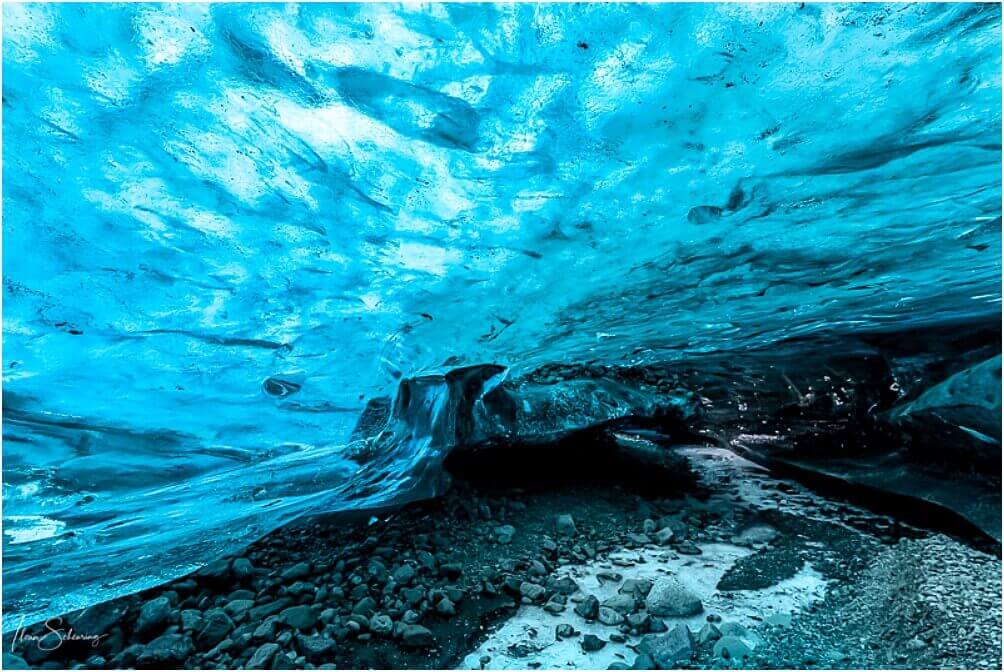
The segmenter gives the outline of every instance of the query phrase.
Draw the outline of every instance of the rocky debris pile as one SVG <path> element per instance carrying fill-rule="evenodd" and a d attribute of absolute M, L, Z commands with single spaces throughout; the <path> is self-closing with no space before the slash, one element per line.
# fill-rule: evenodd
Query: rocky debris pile
<path fill-rule="evenodd" d="M 784 667 L 942 668 L 1001 669 L 1001 559 L 981 552 L 939 534 L 920 539 L 904 539 L 876 553 L 867 567 L 852 581 L 836 584 L 820 605 L 780 626 L 768 627 L 763 649 L 758 652 L 757 663 L 763 666 Z"/>
<path fill-rule="evenodd" d="M 484 624 L 503 617 L 522 604 L 536 605 L 552 613 L 575 612 L 635 635 L 659 632 L 666 626 L 644 613 L 651 585 L 628 585 L 618 598 L 600 603 L 555 569 L 593 560 L 625 545 L 694 543 L 718 514 L 684 510 L 676 500 L 645 500 L 614 490 L 581 515 L 553 509 L 544 517 L 514 497 L 483 497 L 460 488 L 441 500 L 413 505 L 373 525 L 311 522 L 274 533 L 238 557 L 219 559 L 188 576 L 151 591 L 95 606 L 65 618 L 75 632 L 99 634 L 97 645 L 71 641 L 49 652 L 22 640 L 7 648 L 10 668 L 25 664 L 38 667 L 135 668 L 191 667 L 260 669 L 416 666 L 447 667 L 472 647 Z M 625 502 L 631 507 L 632 525 L 624 526 Z M 692 600 L 674 609 L 695 609 Z M 661 530 L 663 542 L 653 541 Z"/>
<path fill-rule="evenodd" d="M 797 516 L 778 508 L 759 509 L 730 495 L 707 498 L 655 499 L 634 496 L 616 487 L 536 493 L 513 490 L 487 496 L 461 483 L 441 499 L 415 504 L 373 520 L 334 518 L 304 522 L 273 533 L 236 557 L 217 560 L 188 576 L 155 589 L 64 616 L 64 623 L 86 637 L 47 651 L 30 639 L 5 637 L 4 668 L 196 668 L 217 669 L 452 668 L 477 647 L 487 632 L 524 606 L 541 610 L 559 622 L 553 636 L 586 656 L 634 651 L 634 660 L 613 663 L 613 669 L 768 667 L 928 666 L 999 667 L 1000 629 L 974 626 L 1000 616 L 1000 561 L 943 538 L 903 541 L 892 547 L 844 526 L 847 510 L 840 508 L 841 525 L 823 521 L 824 516 Z M 722 614 L 711 613 L 681 577 L 661 569 L 650 576 L 623 577 L 640 548 L 685 563 L 701 563 L 701 544 L 735 542 L 753 551 L 723 575 L 718 592 L 757 590 L 787 577 L 807 560 L 836 586 L 822 605 L 791 618 L 768 619 L 752 632 Z M 482 668 L 529 658 L 537 646 L 518 644 L 497 662 L 493 650 L 477 659 Z M 593 594 L 575 578 L 587 563 L 605 587 Z M 796 494 L 777 485 L 777 496 L 790 503 Z M 37 625 L 26 633 L 45 634 Z"/>

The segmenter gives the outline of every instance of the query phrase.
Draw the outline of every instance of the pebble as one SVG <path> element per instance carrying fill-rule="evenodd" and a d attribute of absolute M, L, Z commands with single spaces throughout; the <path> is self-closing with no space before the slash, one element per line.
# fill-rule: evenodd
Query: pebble
<path fill-rule="evenodd" d="M 594 595 L 587 595 L 574 609 L 575 613 L 587 620 L 594 620 L 597 618 L 599 609 L 599 601 Z"/>
<path fill-rule="evenodd" d="M 430 646 L 434 641 L 432 633 L 429 629 L 417 624 L 405 624 L 400 628 L 401 640 L 405 646 L 414 648 Z"/>
<path fill-rule="evenodd" d="M 618 625 L 624 621 L 624 616 L 619 612 L 611 608 L 604 606 L 600 606 L 598 612 L 597 620 L 604 625 L 613 626 Z"/>
<path fill-rule="evenodd" d="M 310 636 L 298 635 L 296 638 L 299 651 L 309 660 L 313 662 L 324 662 L 335 649 L 336 643 L 330 639 L 322 636 Z"/>
<path fill-rule="evenodd" d="M 559 639 L 571 638 L 579 634 L 571 624 L 563 623 L 556 626 L 555 633 L 556 638 Z"/>
<path fill-rule="evenodd" d="M 301 630 L 308 630 L 316 624 L 317 620 L 317 616 L 312 607 L 305 605 L 297 605 L 299 606 L 290 607 L 282 611 L 279 616 L 282 622 L 294 628 Z"/>
<path fill-rule="evenodd" d="M 592 634 L 588 634 L 582 637 L 581 648 L 586 652 L 595 652 L 600 650 L 606 646 L 607 642 Z"/>
<path fill-rule="evenodd" d="M 388 635 L 393 631 L 394 623 L 390 616 L 383 614 L 377 614 L 370 620 L 370 628 L 373 633 L 384 636 Z"/>

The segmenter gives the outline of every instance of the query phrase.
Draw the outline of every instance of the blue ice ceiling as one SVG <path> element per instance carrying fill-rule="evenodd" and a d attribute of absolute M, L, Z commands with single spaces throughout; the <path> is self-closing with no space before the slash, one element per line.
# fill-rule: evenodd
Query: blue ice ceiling
<path fill-rule="evenodd" d="M 368 399 L 394 395 L 400 381 L 476 364 L 498 363 L 514 377 L 548 363 L 650 364 L 704 352 L 740 350 L 814 333 L 846 334 L 999 315 L 1001 292 L 1001 38 L 999 5 L 789 5 L 3 5 L 3 173 L 4 575 L 8 611 L 37 617 L 157 583 L 307 511 L 382 503 L 409 491 L 434 441 L 386 445 L 376 458 L 347 446 Z M 428 392 L 429 413 L 446 412 L 435 392 Z"/>

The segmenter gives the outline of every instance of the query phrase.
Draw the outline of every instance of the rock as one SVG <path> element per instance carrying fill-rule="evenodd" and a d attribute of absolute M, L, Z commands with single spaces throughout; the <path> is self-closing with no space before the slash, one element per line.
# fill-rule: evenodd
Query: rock
<path fill-rule="evenodd" d="M 447 616 L 452 616 L 456 615 L 456 609 L 454 604 L 448 597 L 443 597 L 435 606 L 436 611 L 441 614 Z"/>
<path fill-rule="evenodd" d="M 239 623 L 245 619 L 249 611 L 254 605 L 253 599 L 237 599 L 229 602 L 223 607 L 225 612 L 236 622 Z"/>
<path fill-rule="evenodd" d="M 564 639 L 573 637 L 579 634 L 570 624 L 563 623 L 556 626 L 555 635 L 557 639 Z"/>
<path fill-rule="evenodd" d="M 409 565 L 403 565 L 395 570 L 392 575 L 395 582 L 400 585 L 405 586 L 409 585 L 415 577 L 417 573 L 413 567 Z"/>
<path fill-rule="evenodd" d="M 421 550 L 416 553 L 416 558 L 420 566 L 428 570 L 433 571 L 436 569 L 437 563 L 435 556 L 428 551 Z"/>
<path fill-rule="evenodd" d="M 274 643 L 264 643 L 255 650 L 247 664 L 247 669 L 271 669 L 273 661 L 280 650 L 279 644 Z"/>
<path fill-rule="evenodd" d="M 204 566 L 197 571 L 195 575 L 201 582 L 216 585 L 225 585 L 229 582 L 231 574 L 231 565 L 229 559 L 222 558 L 210 563 Z"/>
<path fill-rule="evenodd" d="M 289 597 L 284 597 L 279 599 L 256 606 L 249 611 L 249 616 L 252 621 L 259 621 L 264 619 L 271 615 L 278 613 L 294 602 Z"/>
<path fill-rule="evenodd" d="M 2 658 L 2 668 L 6 670 L 11 669 L 24 670 L 29 669 L 28 663 L 21 657 L 9 652 L 4 652 Z"/>
<path fill-rule="evenodd" d="M 414 648 L 427 647 L 433 644 L 434 640 L 431 631 L 424 627 L 416 624 L 407 624 L 402 626 L 400 631 L 402 644 L 407 647 Z"/>
<path fill-rule="evenodd" d="M 109 632 L 112 627 L 121 620 L 127 609 L 126 605 L 120 602 L 104 602 L 87 608 L 67 618 L 68 625 L 78 634 L 89 635 L 103 635 Z"/>
<path fill-rule="evenodd" d="M 665 527 L 654 533 L 654 539 L 657 544 L 661 546 L 666 546 L 674 539 L 674 533 L 670 528 Z"/>
<path fill-rule="evenodd" d="M 251 562 L 246 558 L 237 558 L 232 565 L 232 572 L 235 579 L 239 582 L 243 583 L 254 577 L 254 568 Z"/>
<path fill-rule="evenodd" d="M 568 596 L 576 592 L 579 588 L 576 582 L 568 576 L 557 578 L 549 578 L 545 584 L 548 592 L 556 593 Z"/>
<path fill-rule="evenodd" d="M 652 542 L 649 536 L 645 534 L 633 533 L 629 533 L 627 536 L 628 541 L 632 544 L 638 546 L 643 546 Z"/>
<path fill-rule="evenodd" d="M 234 628 L 235 624 L 228 614 L 223 609 L 215 608 L 206 611 L 203 617 L 203 624 L 196 637 L 201 649 L 208 649 L 212 648 L 224 640 Z"/>
<path fill-rule="evenodd" d="M 646 599 L 646 606 L 650 614 L 657 616 L 687 616 L 699 614 L 703 611 L 703 605 L 698 597 L 675 578 L 667 577 L 661 577 L 655 582 Z"/>
<path fill-rule="evenodd" d="M 368 617 L 374 613 L 377 606 L 376 601 L 370 597 L 364 597 L 357 602 L 352 608 L 352 613 L 362 615 Z"/>
<path fill-rule="evenodd" d="M 641 654 L 635 658 L 635 660 L 631 667 L 634 670 L 652 670 L 656 669 L 655 661 L 647 654 Z"/>
<path fill-rule="evenodd" d="M 565 536 L 574 536 L 577 532 L 576 526 L 572 517 L 570 514 L 560 514 L 556 519 L 555 528 L 558 535 Z"/>
<path fill-rule="evenodd" d="M 692 633 L 685 624 L 680 624 L 665 634 L 645 637 L 639 647 L 640 652 L 649 654 L 660 669 L 673 669 L 680 663 L 689 662 L 693 654 L 694 642 Z"/>
<path fill-rule="evenodd" d="M 752 656 L 752 650 L 738 637 L 730 635 L 721 637 L 715 644 L 713 650 L 713 657 L 741 664 L 744 659 Z"/>
<path fill-rule="evenodd" d="M 706 623 L 699 632 L 696 639 L 698 645 L 702 646 L 712 642 L 716 641 L 721 637 L 721 633 L 715 625 L 711 623 Z"/>
<path fill-rule="evenodd" d="M 440 574 L 451 580 L 457 579 L 462 573 L 462 566 L 458 563 L 442 563 L 439 569 Z"/>
<path fill-rule="evenodd" d="M 586 652 L 595 652 L 600 650 L 606 646 L 607 642 L 591 634 L 587 634 L 582 639 L 580 646 Z"/>
<path fill-rule="evenodd" d="M 599 607 L 597 620 L 604 625 L 613 626 L 618 625 L 624 621 L 624 615 L 610 607 L 602 606 Z"/>
<path fill-rule="evenodd" d="M 385 614 L 377 614 L 370 621 L 370 627 L 371 631 L 379 635 L 386 636 L 392 633 L 394 624 L 392 618 Z"/>
<path fill-rule="evenodd" d="M 643 522 L 643 534 L 650 535 L 656 531 L 656 524 L 651 518 L 646 518 Z"/>
<path fill-rule="evenodd" d="M 402 598 L 410 605 L 413 606 L 420 604 L 425 597 L 425 591 L 418 587 L 404 589 L 401 593 Z"/>
<path fill-rule="evenodd" d="M 767 525 L 755 525 L 745 529 L 732 539 L 734 544 L 751 546 L 769 543 L 776 539 L 779 533 L 775 528 Z"/>
<path fill-rule="evenodd" d="M 284 610 L 279 615 L 280 621 L 294 628 L 301 630 L 308 630 L 316 624 L 317 620 L 317 616 L 311 606 L 305 605 L 298 605 Z"/>
<path fill-rule="evenodd" d="M 291 583 L 309 577 L 311 573 L 311 568 L 308 562 L 300 562 L 285 570 L 281 575 L 281 579 L 286 583 Z"/>
<path fill-rule="evenodd" d="M 636 630 L 641 633 L 648 632 L 650 628 L 651 618 L 647 613 L 633 613 L 628 615 L 626 619 L 628 626 Z"/>
<path fill-rule="evenodd" d="M 632 669 L 626 663 L 620 662 L 613 662 L 606 668 L 609 670 L 627 670 Z"/>
<path fill-rule="evenodd" d="M 689 541 L 685 541 L 675 546 L 675 550 L 682 555 L 703 555 L 701 549 L 695 544 Z"/>
<path fill-rule="evenodd" d="M 202 629 L 204 622 L 202 612 L 196 609 L 186 609 L 181 612 L 181 626 L 182 630 L 197 633 Z"/>
<path fill-rule="evenodd" d="M 132 644 L 115 656 L 110 662 L 110 666 L 117 669 L 130 668 L 135 666 L 138 659 L 145 649 L 142 644 Z"/>
<path fill-rule="evenodd" d="M 165 634 L 151 641 L 137 658 L 137 665 L 144 667 L 162 666 L 167 667 L 180 667 L 186 659 L 194 651 L 194 645 L 190 637 L 180 634 Z"/>
<path fill-rule="evenodd" d="M 634 597 L 629 594 L 620 593 L 603 601 L 601 606 L 610 608 L 622 614 L 627 614 L 636 610 L 636 602 Z"/>
<path fill-rule="evenodd" d="M 269 640 L 274 640 L 278 617 L 274 616 L 270 616 L 264 621 L 256 627 L 252 634 L 253 639 L 271 641 Z"/>
<path fill-rule="evenodd" d="M 145 635 L 160 631 L 168 624 L 172 613 L 170 602 L 167 597 L 162 596 L 148 601 L 142 606 L 135 628 L 138 634 Z"/>
<path fill-rule="evenodd" d="M 310 636 L 298 635 L 296 638 L 299 650 L 310 662 L 324 662 L 327 658 L 334 650 L 336 645 L 334 641 L 323 636 Z"/>
<path fill-rule="evenodd" d="M 599 609 L 599 601 L 594 595 L 588 595 L 578 604 L 576 606 L 574 610 L 579 616 L 587 620 L 594 620 L 597 618 Z"/>
<path fill-rule="evenodd" d="M 653 581 L 646 579 L 628 579 L 623 583 L 617 592 L 633 596 L 639 600 L 644 600 L 650 592 L 653 585 Z"/>
<path fill-rule="evenodd" d="M 543 607 L 544 610 L 555 615 L 562 613 L 566 607 L 566 602 L 564 596 L 557 594 L 553 595 Z"/>
<path fill-rule="evenodd" d="M 503 525 L 495 528 L 494 533 L 497 541 L 501 544 L 510 544 L 516 533 L 515 527 L 511 525 Z"/>
<path fill-rule="evenodd" d="M 520 584 L 520 594 L 531 601 L 536 601 L 542 598 L 546 593 L 546 589 L 541 585 L 526 581 L 525 581 Z"/>
<path fill-rule="evenodd" d="M 750 631 L 739 623 L 733 622 L 720 623 L 718 627 L 722 637 L 729 636 L 737 638 L 745 644 L 751 650 L 755 649 L 762 641 L 758 635 Z"/>

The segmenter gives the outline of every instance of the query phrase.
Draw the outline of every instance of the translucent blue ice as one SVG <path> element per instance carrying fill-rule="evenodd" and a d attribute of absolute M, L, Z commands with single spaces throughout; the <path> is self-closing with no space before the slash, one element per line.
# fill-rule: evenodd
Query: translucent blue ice
<path fill-rule="evenodd" d="M 451 411 L 439 374 L 468 365 L 498 363 L 510 379 L 546 363 L 647 364 L 698 353 L 749 348 L 792 336 L 918 326 L 1001 314 L 1001 38 L 1000 5 L 789 5 L 216 5 L 3 5 L 3 458 L 5 626 L 146 587 L 186 571 L 306 511 L 376 504 L 412 495 L 429 458 L 450 446 L 431 429 Z M 351 447 L 350 434 L 369 399 L 395 395 L 401 380 L 421 378 L 428 436 L 392 431 L 377 446 Z M 615 415 L 647 402 L 615 389 L 596 412 Z"/>

